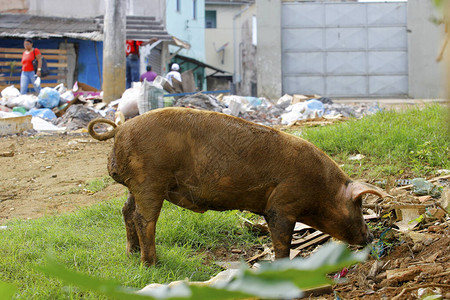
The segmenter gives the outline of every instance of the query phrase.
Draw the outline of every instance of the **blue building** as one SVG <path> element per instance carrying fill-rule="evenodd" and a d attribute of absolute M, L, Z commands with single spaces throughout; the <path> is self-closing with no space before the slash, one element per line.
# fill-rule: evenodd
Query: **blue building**
<path fill-rule="evenodd" d="M 225 72 L 206 64 L 205 45 L 205 0 L 166 0 L 166 27 L 169 34 L 182 40 L 190 45 L 189 49 L 176 47 L 169 45 L 169 51 L 173 57 L 169 63 L 179 63 L 182 72 L 189 70 L 193 70 L 195 85 L 198 90 L 206 90 L 206 73 L 205 68 L 210 68 L 217 72 Z M 166 69 L 169 70 L 169 65 Z"/>

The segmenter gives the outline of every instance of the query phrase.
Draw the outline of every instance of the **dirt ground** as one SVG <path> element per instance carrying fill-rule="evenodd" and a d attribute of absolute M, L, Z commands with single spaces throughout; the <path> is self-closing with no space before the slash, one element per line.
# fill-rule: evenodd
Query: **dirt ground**
<path fill-rule="evenodd" d="M 0 225 L 14 218 L 24 219 L 37 218 L 46 215 L 70 212 L 82 207 L 123 195 L 127 191 L 121 184 L 113 184 L 101 191 L 93 194 L 82 192 L 82 187 L 88 182 L 107 175 L 106 163 L 112 144 L 112 140 L 100 142 L 93 139 L 85 133 L 72 133 L 68 134 L 40 134 L 29 136 L 0 137 L 0 164 L 3 170 L 0 174 Z M 310 299 L 421 299 L 418 295 L 419 288 L 423 288 L 425 292 L 440 293 L 446 299 L 450 299 L 450 220 L 435 225 L 424 227 L 421 231 L 427 238 L 417 242 L 403 236 L 404 242 L 395 245 L 389 254 L 377 260 L 371 257 L 368 261 L 349 270 L 348 274 L 343 277 L 344 282 L 334 286 L 332 292 Z M 243 256 L 247 257 L 255 253 L 244 254 L 235 252 L 226 256 L 227 251 L 219 251 L 217 259 L 224 261 L 229 260 L 238 260 Z"/>
<path fill-rule="evenodd" d="M 112 144 L 112 140 L 103 142 L 96 141 L 85 134 L 72 134 L 68 135 L 62 134 L 40 134 L 32 136 L 0 137 L 0 153 L 14 153 L 11 157 L 0 156 L 0 165 L 3 170 L 0 174 L 0 225 L 13 218 L 27 219 L 73 211 L 80 207 L 103 201 L 124 194 L 125 188 L 119 184 L 114 184 L 97 193 L 92 194 L 79 192 L 75 193 L 70 192 L 79 189 L 89 181 L 108 175 L 106 166 L 107 160 Z"/>

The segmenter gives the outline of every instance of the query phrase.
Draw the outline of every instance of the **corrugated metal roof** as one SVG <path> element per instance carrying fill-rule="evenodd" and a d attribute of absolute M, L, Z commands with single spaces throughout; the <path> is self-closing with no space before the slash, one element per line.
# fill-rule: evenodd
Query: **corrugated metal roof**
<path fill-rule="evenodd" d="M 63 37 L 83 39 L 98 41 L 103 41 L 103 16 L 95 18 L 87 18 L 83 19 L 77 18 L 70 18 L 48 17 L 25 14 L 0 14 L 0 37 L 40 38 L 48 38 Z M 126 39 L 141 40 L 145 41 L 154 38 L 164 41 L 173 41 L 172 37 L 166 30 L 162 21 L 155 20 L 155 17 L 147 16 L 127 16 L 126 23 Z"/>
<path fill-rule="evenodd" d="M 152 38 L 156 38 L 160 40 L 167 41 L 172 41 L 172 37 L 167 31 L 162 21 L 158 21 L 152 16 L 126 16 L 126 39 L 133 40 L 139 40 L 146 41 Z M 99 24 L 103 31 L 103 15 L 95 19 Z"/>
<path fill-rule="evenodd" d="M 25 14 L 0 14 L 0 37 L 42 38 L 63 37 L 75 38 L 101 41 L 103 38 L 101 28 L 95 19 L 80 19 L 70 18 L 48 17 Z"/>
<path fill-rule="evenodd" d="M 205 4 L 208 5 L 214 4 L 219 5 L 244 5 L 251 4 L 255 2 L 255 0 L 205 0 Z"/>

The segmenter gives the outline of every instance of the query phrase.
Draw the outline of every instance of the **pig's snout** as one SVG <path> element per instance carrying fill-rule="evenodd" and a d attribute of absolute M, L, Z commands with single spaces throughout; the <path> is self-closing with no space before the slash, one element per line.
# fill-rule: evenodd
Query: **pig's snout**
<path fill-rule="evenodd" d="M 374 236 L 367 227 L 366 228 L 365 232 L 361 235 L 362 239 L 361 240 L 358 244 L 361 246 L 365 246 L 369 244 L 374 240 Z"/>
<path fill-rule="evenodd" d="M 374 239 L 374 236 L 369 230 L 367 236 L 367 240 L 366 244 L 370 244 Z"/>

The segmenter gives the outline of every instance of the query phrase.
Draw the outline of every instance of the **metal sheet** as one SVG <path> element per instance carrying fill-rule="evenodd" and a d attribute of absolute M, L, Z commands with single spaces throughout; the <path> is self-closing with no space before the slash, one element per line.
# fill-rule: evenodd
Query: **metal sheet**
<path fill-rule="evenodd" d="M 406 2 L 374 3 L 358 3 L 322 1 L 320 2 L 284 2 L 282 9 L 282 41 L 283 93 L 296 94 L 319 94 L 332 97 L 384 97 L 403 96 L 407 95 L 408 87 L 407 34 L 406 29 L 407 19 Z"/>

